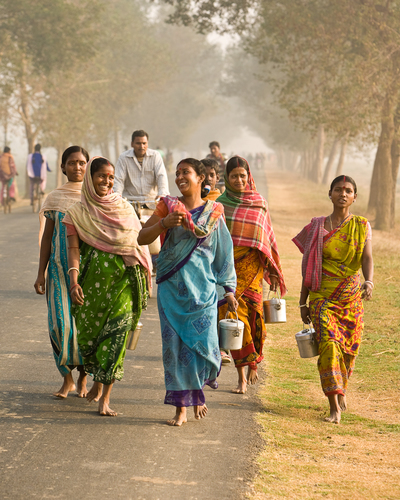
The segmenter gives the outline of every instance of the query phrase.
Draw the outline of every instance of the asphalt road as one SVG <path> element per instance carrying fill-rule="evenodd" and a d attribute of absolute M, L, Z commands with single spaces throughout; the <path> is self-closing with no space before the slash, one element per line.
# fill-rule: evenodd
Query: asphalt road
<path fill-rule="evenodd" d="M 260 409 L 254 387 L 245 395 L 234 395 L 230 391 L 236 384 L 236 372 L 232 365 L 222 369 L 218 390 L 205 389 L 209 413 L 206 419 L 195 421 L 190 411 L 188 423 L 180 428 L 166 426 L 166 420 L 174 415 L 174 408 L 163 404 L 164 390 L 160 329 L 155 298 L 150 299 L 148 309 L 142 314 L 143 331 L 136 351 L 129 351 L 126 356 L 124 380 L 115 384 L 112 394 L 112 406 L 119 414 L 117 418 L 99 417 L 96 403 L 90 404 L 72 394 L 65 400 L 56 399 L 51 393 L 61 386 L 62 380 L 55 366 L 47 330 L 47 311 L 45 298 L 35 294 L 33 287 L 38 267 L 37 216 L 29 212 L 29 207 L 18 207 L 9 216 L 0 213 L 0 499 L 86 499 L 111 498 L 140 500 L 171 499 L 242 499 L 255 472 L 254 459 L 260 442 L 253 416 Z"/>

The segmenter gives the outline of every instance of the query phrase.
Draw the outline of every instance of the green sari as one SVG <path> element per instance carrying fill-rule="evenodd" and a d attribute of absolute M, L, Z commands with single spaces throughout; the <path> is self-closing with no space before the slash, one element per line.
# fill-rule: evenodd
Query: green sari
<path fill-rule="evenodd" d="M 86 372 L 91 374 L 96 382 L 111 384 L 115 380 L 121 380 L 124 372 L 123 365 L 126 349 L 126 344 L 129 331 L 135 329 L 139 320 L 142 310 L 146 307 L 147 301 L 145 270 L 141 265 L 125 266 L 122 256 L 99 250 L 83 242 L 80 248 L 81 256 L 80 273 L 78 281 L 82 288 L 85 298 L 84 304 L 80 306 L 73 306 L 73 314 L 75 318 L 79 348 L 82 355 Z"/>

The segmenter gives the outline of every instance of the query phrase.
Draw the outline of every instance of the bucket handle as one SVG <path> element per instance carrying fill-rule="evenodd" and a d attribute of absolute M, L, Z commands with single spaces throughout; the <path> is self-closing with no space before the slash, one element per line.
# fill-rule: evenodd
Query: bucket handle
<path fill-rule="evenodd" d="M 272 293 L 276 294 L 279 301 L 279 304 L 274 306 L 277 310 L 280 310 L 282 305 L 281 302 L 281 300 L 280 291 L 278 287 L 277 291 L 273 292 Z M 269 290 L 268 293 L 267 300 L 269 300 L 269 295 L 270 297 L 271 290 Z"/>
<path fill-rule="evenodd" d="M 238 320 L 239 322 L 238 318 L 238 315 L 236 309 L 235 311 L 237 326 L 238 329 Z M 227 311 L 225 318 L 226 320 L 228 316 L 231 312 L 231 311 Z"/>
<path fill-rule="evenodd" d="M 306 325 L 303 321 L 303 327 L 308 327 L 308 328 L 303 328 L 303 330 L 307 330 L 308 329 L 309 332 L 311 332 L 311 322 L 307 324 Z M 312 340 L 311 338 L 312 343 L 316 342 L 317 341 L 316 338 L 315 331 L 313 336 L 312 334 Z"/>

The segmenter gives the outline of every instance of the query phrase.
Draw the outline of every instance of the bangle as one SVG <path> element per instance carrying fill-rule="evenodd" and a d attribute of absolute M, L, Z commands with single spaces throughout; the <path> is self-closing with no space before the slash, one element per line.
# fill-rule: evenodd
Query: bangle
<path fill-rule="evenodd" d="M 279 276 L 275 274 L 269 274 L 270 277 L 275 277 L 279 279 Z"/>
<path fill-rule="evenodd" d="M 365 280 L 364 284 L 365 283 L 369 283 L 372 287 L 373 289 L 374 287 L 374 283 L 373 282 L 369 280 Z"/>
<path fill-rule="evenodd" d="M 304 307 L 308 307 L 308 304 L 306 303 L 304 304 L 299 304 L 298 308 L 299 307 L 300 308 Z"/>
<path fill-rule="evenodd" d="M 159 224 L 163 229 L 167 229 L 167 228 L 164 223 L 164 218 L 162 218 L 159 220 Z"/>
<path fill-rule="evenodd" d="M 76 284 L 70 287 L 70 294 L 74 288 L 79 285 L 77 282 Z"/>
<path fill-rule="evenodd" d="M 70 267 L 72 268 L 69 268 L 67 272 L 69 276 L 70 272 L 70 271 L 75 270 L 78 272 L 78 276 L 79 274 L 79 269 L 75 267 Z"/>
<path fill-rule="evenodd" d="M 234 296 L 234 293 L 232 292 L 226 292 L 223 297 L 225 298 L 231 295 Z"/>

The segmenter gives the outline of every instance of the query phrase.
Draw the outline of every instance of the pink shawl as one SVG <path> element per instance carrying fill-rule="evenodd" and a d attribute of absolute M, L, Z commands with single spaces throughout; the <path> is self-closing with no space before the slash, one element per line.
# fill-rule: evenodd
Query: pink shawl
<path fill-rule="evenodd" d="M 139 263 L 151 274 L 151 257 L 147 246 L 139 246 L 137 242 L 137 235 L 141 229 L 141 225 L 132 206 L 117 193 L 114 193 L 112 189 L 103 197 L 98 196 L 93 185 L 91 173 L 91 165 L 93 160 L 99 157 L 93 157 L 88 164 L 83 182 L 81 197 L 81 201 L 73 205 L 67 212 L 63 220 L 64 224 L 72 224 L 75 228 L 80 239 L 90 245 L 100 250 L 122 256 L 126 265 L 130 266 Z"/>

